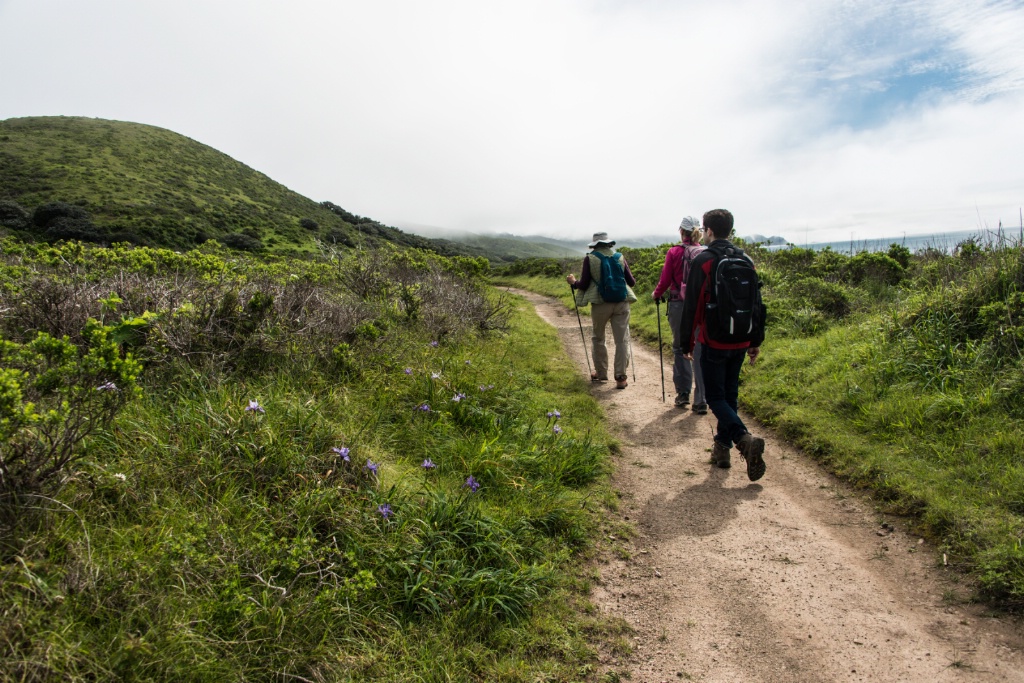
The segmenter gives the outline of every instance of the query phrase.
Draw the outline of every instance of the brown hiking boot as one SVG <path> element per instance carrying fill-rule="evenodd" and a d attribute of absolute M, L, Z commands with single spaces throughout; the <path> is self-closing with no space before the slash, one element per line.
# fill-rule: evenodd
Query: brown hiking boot
<path fill-rule="evenodd" d="M 620 377 L 616 377 L 616 389 L 625 389 L 628 385 L 627 378 L 625 375 Z"/>
<path fill-rule="evenodd" d="M 745 433 L 736 443 L 737 448 L 746 461 L 748 477 L 750 481 L 755 481 L 761 478 L 767 469 L 763 459 L 763 455 L 765 443 L 762 438 L 755 437 L 749 433 Z"/>
<path fill-rule="evenodd" d="M 711 454 L 711 464 L 723 469 L 731 467 L 730 448 L 726 447 L 715 440 Z"/>

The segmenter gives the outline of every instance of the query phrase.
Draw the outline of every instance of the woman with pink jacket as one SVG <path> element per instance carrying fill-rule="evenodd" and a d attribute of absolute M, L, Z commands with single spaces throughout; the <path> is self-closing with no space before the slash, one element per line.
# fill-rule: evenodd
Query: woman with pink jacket
<path fill-rule="evenodd" d="M 705 248 L 699 244 L 701 229 L 700 220 L 688 215 L 682 221 L 679 228 L 681 243 L 670 248 L 667 253 L 658 284 L 653 292 L 653 298 L 657 300 L 668 294 L 667 313 L 670 327 L 673 333 L 673 342 L 672 346 L 674 359 L 673 379 L 676 395 L 674 403 L 678 407 L 685 407 L 691 403 L 691 384 L 694 388 L 692 410 L 702 416 L 709 409 L 705 400 L 703 379 L 700 368 L 700 344 L 695 344 L 693 354 L 693 362 L 684 357 L 682 340 L 678 339 L 687 279 L 692 261 Z"/>

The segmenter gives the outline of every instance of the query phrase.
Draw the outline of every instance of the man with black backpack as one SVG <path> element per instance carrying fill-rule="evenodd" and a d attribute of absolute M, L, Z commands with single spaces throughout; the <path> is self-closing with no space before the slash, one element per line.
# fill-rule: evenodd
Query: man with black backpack
<path fill-rule="evenodd" d="M 738 415 L 738 392 L 740 371 L 745 357 L 749 357 L 752 365 L 756 362 L 764 338 L 765 310 L 760 293 L 760 282 L 751 259 L 728 240 L 733 228 L 734 218 L 728 210 L 716 209 L 703 214 L 704 229 L 711 241 L 706 250 L 693 259 L 687 283 L 679 334 L 685 354 L 690 357 L 694 344 L 694 329 L 703 348 L 700 361 L 705 386 L 706 401 L 718 421 L 711 459 L 713 464 L 723 468 L 730 467 L 730 450 L 733 444 L 745 459 L 748 477 L 752 481 L 760 479 L 767 470 L 763 459 L 764 439 L 751 435 Z"/>
<path fill-rule="evenodd" d="M 577 291 L 577 305 L 590 304 L 593 328 L 592 347 L 594 370 L 591 377 L 592 381 L 608 381 L 608 356 L 605 338 L 606 326 L 610 322 L 615 343 L 614 374 L 617 389 L 625 389 L 628 383 L 626 371 L 629 361 L 629 350 L 627 338 L 631 303 L 637 300 L 632 288 L 636 283 L 622 254 L 614 251 L 615 241 L 608 239 L 607 232 L 593 234 L 593 241 L 587 246 L 593 251 L 584 257 L 580 280 L 570 273 L 566 278 L 571 287 Z"/>

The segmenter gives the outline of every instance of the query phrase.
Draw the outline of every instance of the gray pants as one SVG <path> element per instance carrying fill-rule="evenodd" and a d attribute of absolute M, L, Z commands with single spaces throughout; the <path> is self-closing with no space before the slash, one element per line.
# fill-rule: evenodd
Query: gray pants
<path fill-rule="evenodd" d="M 630 304 L 626 302 L 592 304 L 591 311 L 593 328 L 592 337 L 592 351 L 595 373 L 599 379 L 608 379 L 608 354 L 606 346 L 606 326 L 610 321 L 615 345 L 614 368 L 614 378 L 619 379 L 625 378 L 629 360 L 629 351 L 627 338 L 630 312 Z"/>
<path fill-rule="evenodd" d="M 667 305 L 668 320 L 673 336 L 672 348 L 674 357 L 673 380 L 676 394 L 689 397 L 691 392 L 691 384 L 694 388 L 692 404 L 697 405 L 706 403 L 703 379 L 700 365 L 701 345 L 698 343 L 694 345 L 692 362 L 683 357 L 682 341 L 679 337 L 679 330 L 682 318 L 683 306 L 683 301 L 670 301 Z"/>

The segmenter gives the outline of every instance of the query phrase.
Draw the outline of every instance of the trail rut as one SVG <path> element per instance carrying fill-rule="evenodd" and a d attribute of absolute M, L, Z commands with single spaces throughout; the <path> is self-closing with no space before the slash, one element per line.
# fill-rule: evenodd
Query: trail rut
<path fill-rule="evenodd" d="M 941 682 L 950 681 L 1024 681 L 1024 633 L 1019 622 L 990 615 L 985 607 L 966 603 L 969 592 L 954 571 L 943 569 L 939 552 L 876 513 L 869 498 L 852 490 L 744 415 L 749 428 L 766 439 L 767 474 L 755 484 L 748 481 L 741 458 L 733 451 L 733 469 L 721 470 L 708 464 L 714 418 L 672 406 L 671 357 L 665 357 L 667 402 L 662 402 L 658 354 L 634 343 L 629 387 L 619 392 L 612 383 L 591 385 L 623 447 L 615 465 L 614 484 L 623 500 L 617 516 L 636 527 L 637 534 L 626 543 L 628 559 L 611 553 L 602 561 L 592 599 L 604 615 L 623 618 L 632 628 L 630 654 L 601 653 L 602 667 L 635 681 L 784 682 L 859 681 Z M 568 352 L 586 373 L 583 345 L 575 313 L 556 300 L 513 289 L 535 307 L 541 317 L 557 329 Z M 583 321 L 589 344 L 589 319 Z"/>

